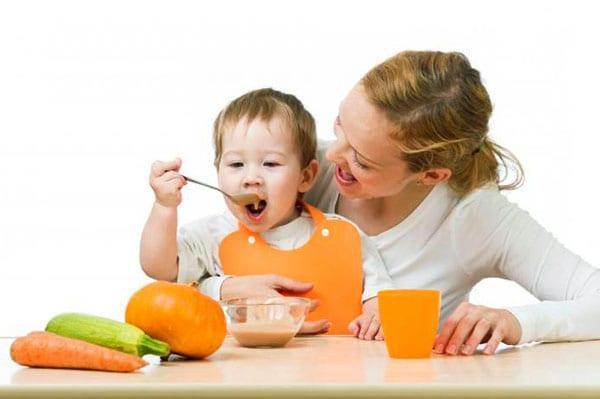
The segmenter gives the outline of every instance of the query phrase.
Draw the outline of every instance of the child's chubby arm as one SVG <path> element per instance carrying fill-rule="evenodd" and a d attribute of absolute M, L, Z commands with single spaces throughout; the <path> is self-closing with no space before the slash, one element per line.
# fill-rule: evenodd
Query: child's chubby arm
<path fill-rule="evenodd" d="M 352 321 L 349 326 L 350 331 L 359 339 L 372 340 L 383 340 L 383 331 L 380 325 L 377 296 L 378 291 L 394 288 L 393 282 L 375 245 L 370 238 L 359 230 L 361 237 L 361 246 L 363 270 L 363 291 L 362 295 L 363 307 L 362 314 Z"/>
<path fill-rule="evenodd" d="M 155 194 L 155 200 L 149 217 L 143 229 L 140 248 L 140 262 L 143 270 L 148 276 L 158 280 L 174 281 L 177 277 L 178 268 L 177 261 L 177 207 L 182 201 L 181 189 L 186 183 L 185 179 L 178 173 L 181 166 L 181 159 L 177 159 L 166 162 L 157 161 L 152 164 L 150 176 L 150 184 Z"/>

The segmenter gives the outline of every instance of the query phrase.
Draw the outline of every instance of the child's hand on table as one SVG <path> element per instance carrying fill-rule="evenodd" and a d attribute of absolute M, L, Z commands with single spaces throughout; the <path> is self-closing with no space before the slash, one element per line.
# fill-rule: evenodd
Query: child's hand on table
<path fill-rule="evenodd" d="M 356 318 L 349 324 L 348 328 L 357 338 L 367 340 L 384 340 L 383 330 L 379 318 L 378 304 L 377 297 L 373 297 L 363 303 L 363 311 L 361 315 Z"/>

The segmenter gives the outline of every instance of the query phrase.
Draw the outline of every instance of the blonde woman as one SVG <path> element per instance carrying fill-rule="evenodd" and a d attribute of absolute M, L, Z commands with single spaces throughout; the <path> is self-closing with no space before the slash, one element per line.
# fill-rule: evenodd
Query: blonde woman
<path fill-rule="evenodd" d="M 433 351 L 450 355 L 472 355 L 480 343 L 487 343 L 482 352 L 493 355 L 500 342 L 515 344 L 538 341 L 588 340 L 600 338 L 600 272 L 564 247 L 527 213 L 508 201 L 500 191 L 519 187 L 522 179 L 521 166 L 513 156 L 488 136 L 488 123 L 492 110 L 491 101 L 477 71 L 463 54 L 435 52 L 402 52 L 390 58 L 367 73 L 342 101 L 334 127 L 337 141 L 320 146 L 322 169 L 315 185 L 305 198 L 325 212 L 335 212 L 355 222 L 374 241 L 395 284 L 400 287 L 435 288 L 443 292 L 439 333 Z M 501 277 L 517 282 L 543 302 L 504 310 L 467 303 L 469 292 L 476 283 L 486 277 Z M 245 279 L 228 278 L 221 287 L 222 296 L 281 289 L 302 289 L 300 283 L 273 276 L 255 276 Z M 500 166 L 511 164 L 519 171 L 514 182 L 502 183 Z M 360 335 L 365 339 L 382 338 L 372 330 Z M 305 331 L 319 331 L 320 325 L 305 325 Z"/>

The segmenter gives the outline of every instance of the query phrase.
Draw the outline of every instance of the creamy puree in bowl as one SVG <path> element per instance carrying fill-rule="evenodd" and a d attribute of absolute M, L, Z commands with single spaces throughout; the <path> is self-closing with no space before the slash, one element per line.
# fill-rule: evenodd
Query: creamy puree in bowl
<path fill-rule="evenodd" d="M 251 322 L 247 323 L 236 323 L 229 326 L 230 332 L 242 346 L 251 347 L 269 346 L 274 347 L 284 346 L 293 338 L 297 331 L 297 327 L 288 321 L 282 320 L 280 321 L 271 321 L 268 323 Z"/>

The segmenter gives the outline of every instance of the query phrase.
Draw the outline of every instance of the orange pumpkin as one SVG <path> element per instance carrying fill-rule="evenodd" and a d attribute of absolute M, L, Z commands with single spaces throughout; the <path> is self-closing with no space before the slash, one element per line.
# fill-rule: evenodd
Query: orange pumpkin
<path fill-rule="evenodd" d="M 132 295 L 127 306 L 125 317 L 126 322 L 135 325 L 154 338 L 167 342 L 173 352 L 193 358 L 203 358 L 212 354 L 222 345 L 226 332 L 226 324 L 223 312 L 219 304 L 212 299 L 200 293 L 196 288 L 197 282 L 187 285 L 158 281 L 146 285 Z"/>

